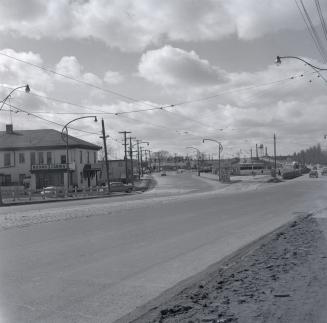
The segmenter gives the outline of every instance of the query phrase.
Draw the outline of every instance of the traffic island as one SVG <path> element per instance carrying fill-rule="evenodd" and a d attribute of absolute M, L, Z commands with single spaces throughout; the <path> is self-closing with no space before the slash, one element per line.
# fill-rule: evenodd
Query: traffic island
<path fill-rule="evenodd" d="M 187 322 L 191 323 L 204 322 L 220 323 L 231 322 L 326 322 L 325 303 L 327 295 L 327 246 L 325 237 L 316 219 L 310 216 L 303 216 L 246 247 L 228 258 L 220 262 L 201 274 L 197 275 L 195 280 L 189 279 L 192 283 L 174 288 L 143 307 L 123 318 L 120 322 L 133 322 L 137 323 L 156 322 Z M 178 293 L 173 295 L 174 290 L 179 289 Z"/>

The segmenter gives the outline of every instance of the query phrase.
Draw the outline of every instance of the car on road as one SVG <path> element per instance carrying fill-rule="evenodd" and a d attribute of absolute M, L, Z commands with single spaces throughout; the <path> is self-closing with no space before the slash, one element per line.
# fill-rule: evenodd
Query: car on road
<path fill-rule="evenodd" d="M 309 177 L 312 178 L 318 178 L 318 173 L 317 169 L 312 169 L 309 174 Z"/>
<path fill-rule="evenodd" d="M 121 182 L 111 182 L 110 185 L 110 191 L 113 192 L 122 192 L 131 193 L 133 189 L 133 185 L 131 184 L 125 184 Z M 101 187 L 103 188 L 101 189 L 106 189 L 109 187 L 106 185 Z"/>
<path fill-rule="evenodd" d="M 64 187 L 58 186 L 47 186 L 49 187 L 44 187 L 40 193 L 42 197 L 42 198 L 49 197 L 53 197 L 51 198 L 58 197 L 64 197 L 65 195 L 65 191 Z"/>
<path fill-rule="evenodd" d="M 161 176 L 166 176 L 166 172 L 164 171 L 162 171 L 161 174 Z"/>
<path fill-rule="evenodd" d="M 327 176 L 327 168 L 323 168 L 321 172 L 322 177 L 323 176 Z"/>

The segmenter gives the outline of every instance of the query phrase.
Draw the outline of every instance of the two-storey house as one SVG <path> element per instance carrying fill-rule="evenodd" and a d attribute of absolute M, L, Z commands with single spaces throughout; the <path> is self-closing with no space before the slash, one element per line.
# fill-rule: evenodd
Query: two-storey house
<path fill-rule="evenodd" d="M 67 173 L 67 146 L 61 135 L 61 132 L 51 129 L 25 130 L 14 130 L 12 125 L 6 125 L 6 131 L 0 132 L 0 185 L 22 185 L 26 182 L 26 178 L 29 178 L 30 186 L 33 191 L 48 186 L 67 186 L 67 178 L 69 175 L 69 183 L 71 188 L 75 186 L 80 188 L 92 185 L 96 185 L 97 176 L 97 169 L 93 166 L 97 160 L 97 152 L 101 147 L 69 135 L 68 146 L 68 157 L 69 165 Z"/>

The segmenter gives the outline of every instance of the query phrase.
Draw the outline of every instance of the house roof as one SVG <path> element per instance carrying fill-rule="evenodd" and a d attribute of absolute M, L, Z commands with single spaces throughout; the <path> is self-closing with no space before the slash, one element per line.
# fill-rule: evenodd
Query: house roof
<path fill-rule="evenodd" d="M 40 129 L 36 130 L 17 130 L 10 133 L 5 132 L 7 131 L 0 131 L 0 150 L 9 150 L 36 149 L 59 149 L 66 148 L 66 144 L 63 140 L 60 132 L 56 130 L 50 129 Z M 100 150 L 101 147 L 83 140 L 77 138 L 69 135 L 68 143 L 70 148 L 81 148 L 93 150 Z"/>

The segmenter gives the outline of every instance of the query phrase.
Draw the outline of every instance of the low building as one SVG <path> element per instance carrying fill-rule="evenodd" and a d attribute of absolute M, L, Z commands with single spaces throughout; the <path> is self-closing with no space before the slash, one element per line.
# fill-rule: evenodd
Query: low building
<path fill-rule="evenodd" d="M 97 175 L 101 170 L 91 166 L 97 162 L 97 152 L 101 147 L 72 136 L 68 136 L 68 158 L 69 164 L 67 172 L 67 147 L 62 137 L 61 132 L 51 129 L 25 130 L 14 130 L 12 125 L 6 125 L 6 131 L 0 132 L 0 185 L 3 186 L 28 184 L 33 191 L 48 186 L 67 186 L 67 173 L 69 174 L 70 189 L 75 186 L 81 188 L 92 185 L 96 185 Z"/>
<path fill-rule="evenodd" d="M 108 162 L 109 168 L 109 178 L 110 182 L 120 181 L 125 182 L 126 180 L 126 164 L 124 159 L 120 159 L 118 160 L 111 160 Z M 101 170 L 97 178 L 98 182 L 99 185 L 103 184 L 107 182 L 105 161 L 102 161 L 97 164 L 98 169 L 102 169 Z M 137 160 L 133 160 L 133 169 L 134 179 L 138 177 L 138 162 Z M 130 160 L 128 158 L 127 165 L 128 179 L 131 180 L 132 169 L 132 165 Z"/>

